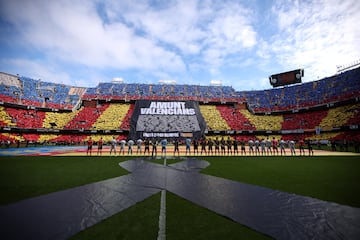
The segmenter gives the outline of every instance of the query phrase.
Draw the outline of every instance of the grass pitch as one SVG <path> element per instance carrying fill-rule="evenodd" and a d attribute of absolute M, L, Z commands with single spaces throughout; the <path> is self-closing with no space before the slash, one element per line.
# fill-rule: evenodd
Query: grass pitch
<path fill-rule="evenodd" d="M 218 158 L 212 157 L 203 159 L 208 161 L 212 164 L 201 172 L 203 173 L 243 182 L 266 187 L 283 191 L 312 197 L 355 207 L 360 207 L 360 160 L 359 156 L 323 156 L 309 157 L 305 156 L 287 157 L 236 157 Z"/>
<path fill-rule="evenodd" d="M 266 187 L 313 197 L 356 207 L 360 207 L 360 160 L 358 156 L 346 157 L 337 156 L 301 157 L 199 157 L 210 162 L 210 166 L 202 171 L 202 173 Z M 0 159 L 0 185 L 1 189 L 0 204 L 2 205 L 18 201 L 23 199 L 106 179 L 120 176 L 129 173 L 117 165 L 119 162 L 132 159 L 132 157 L 5 157 Z M 266 239 L 267 237 L 261 234 L 170 193 L 167 193 L 167 226 L 166 233 L 168 239 Z M 75 235 L 73 239 L 153 239 L 157 237 L 160 200 L 160 194 L 157 194 Z M 162 161 L 153 161 L 160 164 Z"/>
<path fill-rule="evenodd" d="M 129 159 L 129 158 L 102 157 L 104 158 L 88 157 L 36 157 L 30 156 L 22 157 L 0 157 L 0 187 L 1 191 L 0 204 L 6 204 L 27 198 L 86 184 L 120 176 L 129 173 L 119 166 L 118 163 Z"/>

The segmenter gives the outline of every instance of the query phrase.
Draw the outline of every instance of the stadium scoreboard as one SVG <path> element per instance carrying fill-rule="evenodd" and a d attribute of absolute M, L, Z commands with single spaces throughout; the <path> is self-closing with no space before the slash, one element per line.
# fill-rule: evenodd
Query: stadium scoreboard
<path fill-rule="evenodd" d="M 275 74 L 270 76 L 269 78 L 270 84 L 274 87 L 283 86 L 297 83 L 301 83 L 301 80 L 304 75 L 304 70 L 302 69 L 299 69 L 291 71 Z"/>

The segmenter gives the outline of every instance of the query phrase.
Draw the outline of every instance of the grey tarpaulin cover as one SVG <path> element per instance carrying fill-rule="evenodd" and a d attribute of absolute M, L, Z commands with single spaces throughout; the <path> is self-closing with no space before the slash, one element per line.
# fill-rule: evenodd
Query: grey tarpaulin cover
<path fill-rule="evenodd" d="M 25 200 L 5 206 L 0 206 L 0 238 L 5 239 L 66 239 L 78 232 L 101 221 L 135 204 L 160 191 L 159 189 L 151 188 L 147 188 L 135 185 L 131 174 L 124 176 L 82 186 Z"/>
<path fill-rule="evenodd" d="M 200 170 L 208 166 L 206 161 L 190 159 L 168 166 L 164 166 L 137 159 L 120 163 L 120 166 L 133 173 L 128 175 L 54 193 L 26 200 L 0 207 L 0 217 L 1 237 L 9 236 L 13 239 L 65 239 L 86 228 L 99 222 L 164 189 L 180 196 L 190 201 L 272 237 L 276 239 L 359 239 L 360 233 L 360 209 L 315 199 L 224 179 L 199 173 Z"/>

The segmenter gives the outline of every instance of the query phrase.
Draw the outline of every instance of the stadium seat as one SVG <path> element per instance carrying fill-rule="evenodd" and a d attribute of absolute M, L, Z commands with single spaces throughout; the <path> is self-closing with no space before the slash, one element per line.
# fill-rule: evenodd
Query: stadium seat
<path fill-rule="evenodd" d="M 200 110 L 207 124 L 208 130 L 260 130 L 273 131 L 305 129 L 305 134 L 284 134 L 283 139 L 306 138 L 310 139 L 323 138 L 337 139 L 346 138 L 359 138 L 357 131 L 328 132 L 323 131 L 337 129 L 348 129 L 350 125 L 356 128 L 360 121 L 360 104 L 358 103 L 360 94 L 360 68 L 355 68 L 339 74 L 315 81 L 288 86 L 264 90 L 250 91 L 235 91 L 231 86 L 211 86 L 167 84 L 112 83 L 100 83 L 94 88 L 84 88 L 71 86 L 0 73 L 0 127 L 12 127 L 33 129 L 32 132 L 24 134 L 1 134 L 1 138 L 17 139 L 42 142 L 47 141 L 80 142 L 86 140 L 89 135 L 81 134 L 36 134 L 37 129 L 84 130 L 130 130 L 130 121 L 135 105 L 134 101 L 138 99 L 173 100 L 186 101 L 200 101 Z M 85 100 L 80 108 L 71 112 L 53 111 L 53 108 L 76 109 L 81 100 L 94 99 L 98 106 L 88 106 Z M 247 136 L 236 136 L 236 138 L 247 139 L 254 137 L 252 132 Z M 107 139 L 112 136 L 92 134 L 94 140 L 102 136 Z M 315 129 L 318 125 L 322 129 L 319 136 L 315 134 Z M 237 104 L 245 106 L 249 109 L 236 109 Z M 117 135 L 117 139 L 127 138 L 125 134 Z M 41 107 L 51 108 L 45 111 Z M 348 105 L 337 106 L 348 102 Z M 317 110 L 323 106 L 324 110 Z"/>
<path fill-rule="evenodd" d="M 327 115 L 328 111 L 326 110 L 318 110 L 320 111 L 316 111 L 300 113 L 284 114 L 283 116 L 284 122 L 283 120 L 282 125 L 281 129 L 283 130 L 302 129 L 315 129 L 320 123 Z"/>
<path fill-rule="evenodd" d="M 255 126 L 256 130 L 269 130 L 274 131 L 281 130 L 281 125 L 283 121 L 283 119 L 282 115 L 269 115 L 271 116 L 265 115 L 255 115 L 251 113 L 246 109 L 240 110 L 240 111 L 251 123 L 251 124 Z"/>
<path fill-rule="evenodd" d="M 203 116 L 209 130 L 229 130 L 231 129 L 224 119 L 222 117 L 216 106 L 212 105 L 200 105 L 200 110 Z"/>
<path fill-rule="evenodd" d="M 43 122 L 43 127 L 46 128 L 64 129 L 65 126 L 75 117 L 78 112 L 79 111 L 76 111 L 72 112 L 46 112 L 46 114 L 45 118 Z"/>
<path fill-rule="evenodd" d="M 130 128 L 130 123 L 131 117 L 133 113 L 135 105 L 136 104 L 128 104 L 130 105 L 126 114 L 122 121 L 121 126 L 120 124 L 120 129 L 127 130 L 131 129 Z"/>
<path fill-rule="evenodd" d="M 354 110 L 359 109 L 360 105 L 360 104 L 356 104 L 352 105 L 342 106 L 330 109 L 328 111 L 327 117 L 326 117 L 321 121 L 320 126 L 322 129 L 326 130 L 330 130 L 335 127 L 340 127 L 344 125 L 354 116 L 355 116 L 356 111 Z"/>
<path fill-rule="evenodd" d="M 233 107 L 228 105 L 217 105 L 217 109 L 220 113 L 222 117 L 227 123 L 231 130 L 255 130 L 255 128 L 251 123 L 243 114 Z"/>
<path fill-rule="evenodd" d="M 115 130 L 119 129 L 123 122 L 123 120 L 127 114 L 130 106 L 130 104 L 122 103 L 111 103 L 107 109 L 99 116 L 93 126 L 94 129 L 109 130 Z"/>
<path fill-rule="evenodd" d="M 96 122 L 97 119 L 109 105 L 109 103 L 105 103 L 97 107 L 87 107 L 83 106 L 77 114 L 64 128 L 65 129 L 92 129 L 92 125 Z"/>
<path fill-rule="evenodd" d="M 45 112 L 41 111 L 32 110 L 24 109 L 9 108 L 5 108 L 5 110 L 12 119 L 12 122 L 16 123 L 16 126 L 20 128 L 34 128 L 32 129 L 42 128 L 42 126 L 43 120 L 45 116 Z"/>
<path fill-rule="evenodd" d="M 312 82 L 305 83 L 297 85 L 288 86 L 260 91 L 255 91 L 237 92 L 238 96 L 241 96 L 245 98 L 250 109 L 255 112 L 272 112 L 293 109 L 305 108 L 322 104 L 326 104 L 335 102 L 344 101 L 349 99 L 358 97 L 360 93 L 360 68 L 356 68 L 340 74 L 336 75 Z"/>
<path fill-rule="evenodd" d="M 11 126 L 16 126 L 16 125 L 15 121 L 14 123 L 12 117 L 7 113 L 6 109 L 2 106 L 0 106 L 0 126 L 6 127 Z"/>

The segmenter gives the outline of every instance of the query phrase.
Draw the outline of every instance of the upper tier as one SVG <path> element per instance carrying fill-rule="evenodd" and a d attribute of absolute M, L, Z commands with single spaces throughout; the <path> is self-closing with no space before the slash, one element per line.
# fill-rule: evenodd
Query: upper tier
<path fill-rule="evenodd" d="M 95 88 L 86 88 L 70 86 L 62 84 L 46 82 L 25 77 L 21 77 L 5 73 L 0 73 L 0 97 L 3 102 L 63 109 L 70 109 L 77 105 L 81 100 L 95 99 L 116 100 L 154 99 L 171 100 L 192 100 L 208 102 L 247 102 L 249 109 L 255 112 L 269 112 L 291 110 L 344 101 L 356 98 L 360 96 L 360 67 L 334 76 L 311 82 L 271 89 L 251 91 L 237 91 L 230 86 L 208 86 L 192 85 L 158 84 L 120 83 L 99 83 Z"/>

